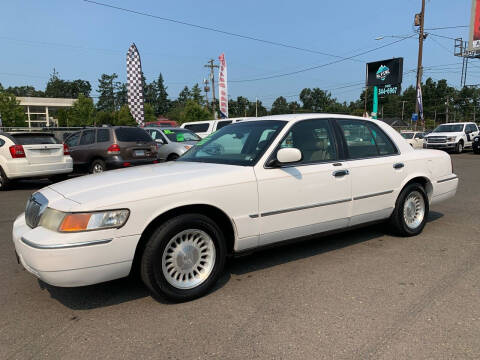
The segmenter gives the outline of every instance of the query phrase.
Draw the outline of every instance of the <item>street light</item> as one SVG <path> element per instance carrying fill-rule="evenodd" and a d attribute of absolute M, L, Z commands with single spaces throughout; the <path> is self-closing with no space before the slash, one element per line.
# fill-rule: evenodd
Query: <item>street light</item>
<path fill-rule="evenodd" d="M 412 37 L 412 35 L 383 35 L 375 38 L 375 40 L 383 40 L 385 38 L 395 38 L 406 39 Z"/>

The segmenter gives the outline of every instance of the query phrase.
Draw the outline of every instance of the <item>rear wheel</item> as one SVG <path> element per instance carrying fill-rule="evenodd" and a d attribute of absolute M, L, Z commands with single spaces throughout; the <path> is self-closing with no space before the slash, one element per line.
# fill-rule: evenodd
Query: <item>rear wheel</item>
<path fill-rule="evenodd" d="M 167 161 L 173 161 L 179 158 L 179 155 L 175 154 L 171 154 L 167 157 Z"/>
<path fill-rule="evenodd" d="M 99 159 L 95 159 L 92 163 L 90 167 L 90 173 L 92 174 L 96 174 L 103 173 L 106 169 L 106 164 L 103 160 Z"/>
<path fill-rule="evenodd" d="M 463 152 L 464 146 L 463 141 L 460 141 L 456 144 L 455 151 L 458 155 L 459 154 Z"/>
<path fill-rule="evenodd" d="M 149 239 L 141 259 L 141 277 L 146 286 L 157 296 L 162 295 L 174 301 L 187 301 L 202 296 L 216 283 L 222 272 L 225 263 L 226 251 L 225 241 L 222 231 L 210 218 L 200 214 L 184 214 L 171 219 L 159 226 Z"/>
<path fill-rule="evenodd" d="M 429 207 L 428 198 L 423 187 L 420 184 L 414 183 L 405 187 L 400 194 L 397 200 L 395 209 L 390 219 L 390 223 L 398 234 L 402 236 L 414 236 L 420 234 L 425 226 L 429 211 Z"/>
<path fill-rule="evenodd" d="M 0 191 L 4 191 L 8 189 L 9 186 L 11 181 L 10 180 L 6 175 L 1 167 L 0 168 Z"/>

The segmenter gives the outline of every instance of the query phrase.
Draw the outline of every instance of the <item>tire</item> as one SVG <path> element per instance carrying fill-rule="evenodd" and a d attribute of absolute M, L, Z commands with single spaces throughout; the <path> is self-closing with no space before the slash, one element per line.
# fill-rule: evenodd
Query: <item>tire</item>
<path fill-rule="evenodd" d="M 0 191 L 4 191 L 8 190 L 10 183 L 11 185 L 11 180 L 7 177 L 2 168 L 0 166 Z"/>
<path fill-rule="evenodd" d="M 199 214 L 191 213 L 177 216 L 160 225 L 153 233 L 147 243 L 141 258 L 140 271 L 142 280 L 155 296 L 163 296 L 174 301 L 181 302 L 194 299 L 203 295 L 216 283 L 222 272 L 226 257 L 226 248 L 224 235 L 218 226 L 209 217 Z"/>
<path fill-rule="evenodd" d="M 478 155 L 479 153 L 480 155 L 480 148 L 473 148 L 473 152 Z"/>
<path fill-rule="evenodd" d="M 177 154 L 171 154 L 167 157 L 167 161 L 174 161 L 179 158 L 179 155 Z"/>
<path fill-rule="evenodd" d="M 455 149 L 455 153 L 459 154 L 463 152 L 464 148 L 464 146 L 463 141 L 460 141 L 456 144 Z"/>
<path fill-rule="evenodd" d="M 420 184 L 414 183 L 405 187 L 401 192 L 397 200 L 395 208 L 390 219 L 390 225 L 397 234 L 404 237 L 415 236 L 422 232 L 427 220 L 429 212 L 429 207 L 428 198 L 424 189 Z"/>
<path fill-rule="evenodd" d="M 106 172 L 106 162 L 100 159 L 95 159 L 91 164 L 89 171 L 92 174 L 96 174 L 103 173 L 105 170 Z"/>

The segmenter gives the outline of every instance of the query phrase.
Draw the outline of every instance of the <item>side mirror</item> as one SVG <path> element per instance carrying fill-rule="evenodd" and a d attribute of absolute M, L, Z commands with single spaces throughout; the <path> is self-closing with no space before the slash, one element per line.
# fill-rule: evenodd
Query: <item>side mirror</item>
<path fill-rule="evenodd" d="M 296 148 L 283 148 L 277 151 L 277 161 L 280 165 L 283 164 L 289 164 L 301 161 L 302 159 L 302 154 L 300 150 Z"/>
<path fill-rule="evenodd" d="M 164 143 L 163 139 L 155 139 L 155 142 L 159 144 L 164 144 Z"/>

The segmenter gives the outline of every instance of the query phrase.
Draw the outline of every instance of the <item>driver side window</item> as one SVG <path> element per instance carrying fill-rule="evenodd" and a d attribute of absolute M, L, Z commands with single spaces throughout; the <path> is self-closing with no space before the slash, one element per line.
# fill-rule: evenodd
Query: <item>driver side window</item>
<path fill-rule="evenodd" d="M 300 121 L 294 125 L 280 145 L 281 149 L 287 147 L 299 149 L 302 153 L 302 161 L 297 164 L 319 163 L 324 162 L 333 161 L 337 159 L 337 151 L 332 129 L 328 120 L 329 119 L 315 119 Z"/>

